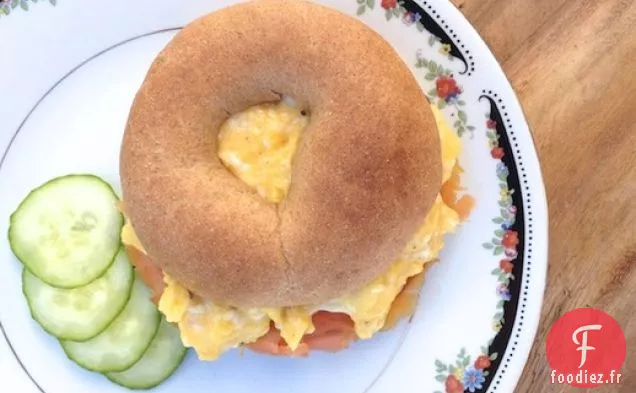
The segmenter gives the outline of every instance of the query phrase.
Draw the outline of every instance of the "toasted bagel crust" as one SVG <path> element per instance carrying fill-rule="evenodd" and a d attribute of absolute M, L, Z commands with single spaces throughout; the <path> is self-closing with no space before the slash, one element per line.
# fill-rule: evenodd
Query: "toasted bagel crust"
<path fill-rule="evenodd" d="M 180 31 L 155 60 L 135 99 L 122 142 L 120 168 L 126 212 L 150 257 L 159 267 L 194 292 L 221 304 L 242 307 L 260 306 L 277 307 L 321 303 L 357 289 L 384 272 L 395 259 L 423 221 L 441 187 L 440 142 L 428 103 L 412 74 L 393 49 L 380 36 L 355 19 L 331 9 L 299 0 L 261 0 L 228 7 L 196 20 Z M 287 198 L 277 206 L 265 201 L 223 166 L 217 155 L 218 130 L 227 117 L 250 106 L 279 99 L 281 94 L 289 95 L 310 112 L 311 117 L 293 161 L 292 182 Z"/>

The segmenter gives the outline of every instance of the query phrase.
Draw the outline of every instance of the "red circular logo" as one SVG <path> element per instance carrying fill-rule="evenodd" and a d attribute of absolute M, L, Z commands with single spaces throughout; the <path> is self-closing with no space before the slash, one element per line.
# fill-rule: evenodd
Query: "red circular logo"
<path fill-rule="evenodd" d="M 621 379 L 620 371 L 626 356 L 626 343 L 624 332 L 614 318 L 602 311 L 591 308 L 582 308 L 571 311 L 560 317 L 552 327 L 547 337 L 546 348 L 547 359 L 552 369 L 551 375 L 552 383 L 565 384 L 577 387 L 590 388 L 608 384 L 619 384 Z"/>

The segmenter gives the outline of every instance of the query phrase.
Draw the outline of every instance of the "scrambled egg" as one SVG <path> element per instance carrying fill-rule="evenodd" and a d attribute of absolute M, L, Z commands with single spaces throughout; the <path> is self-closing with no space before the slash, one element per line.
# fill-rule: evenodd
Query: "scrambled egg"
<path fill-rule="evenodd" d="M 218 154 L 222 161 L 230 171 L 247 184 L 257 190 L 260 195 L 267 200 L 276 203 L 281 201 L 286 196 L 291 180 L 291 165 L 302 131 L 308 124 L 309 120 L 307 116 L 303 116 L 298 108 L 284 101 L 279 104 L 267 103 L 249 108 L 231 117 L 223 125 L 219 134 Z"/>
<path fill-rule="evenodd" d="M 330 301 L 325 304 L 302 307 L 240 309 L 220 306 L 195 296 L 169 276 L 165 276 L 165 289 L 158 306 L 169 322 L 178 323 L 184 344 L 195 349 L 201 360 L 215 360 L 226 350 L 253 342 L 267 333 L 272 322 L 280 330 L 281 336 L 292 350 L 296 349 L 304 335 L 314 332 L 311 315 L 319 310 L 347 313 L 353 321 L 356 333 L 361 340 L 369 338 L 382 329 L 394 299 L 399 294 L 409 278 L 422 272 L 426 263 L 435 259 L 444 246 L 444 235 L 454 230 L 461 223 L 458 213 L 446 205 L 439 195 L 419 230 L 387 272 L 358 291 Z M 255 189 L 262 197 L 272 202 L 279 202 L 285 197 L 291 181 L 291 162 L 302 132 L 309 121 L 292 102 L 283 101 L 252 107 L 230 118 L 221 129 L 219 136 L 219 158 L 239 178 Z M 431 107 L 436 119 L 441 142 L 444 182 L 450 178 L 461 150 L 460 140 L 447 125 L 437 107 Z M 122 233 L 124 243 L 137 246 L 144 251 L 128 223 Z"/>

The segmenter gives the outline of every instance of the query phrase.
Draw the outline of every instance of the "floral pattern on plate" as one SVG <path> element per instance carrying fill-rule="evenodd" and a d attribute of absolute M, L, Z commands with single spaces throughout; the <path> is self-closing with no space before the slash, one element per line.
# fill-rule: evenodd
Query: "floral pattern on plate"
<path fill-rule="evenodd" d="M 4 15 L 9 15 L 14 10 L 19 8 L 25 11 L 29 11 L 30 3 L 38 3 L 38 0 L 0 0 L 0 17 Z M 57 0 L 48 0 L 49 3 L 54 6 L 57 4 Z"/>
<path fill-rule="evenodd" d="M 511 151 L 510 143 L 500 143 L 501 135 L 506 132 L 502 125 L 496 120 L 502 116 L 492 100 L 491 111 L 487 114 L 482 129 L 486 134 L 490 156 L 496 163 L 496 176 L 499 186 L 499 215 L 491 220 L 495 226 L 492 238 L 482 244 L 486 250 L 491 250 L 494 256 L 500 257 L 498 263 L 491 272 L 497 279 L 495 290 L 498 299 L 492 319 L 493 336 L 477 355 L 471 356 L 465 348 L 461 349 L 454 363 L 445 363 L 440 360 L 435 360 L 436 380 L 442 384 L 444 393 L 478 392 L 486 391 L 490 381 L 486 379 L 496 370 L 494 362 L 499 359 L 499 353 L 493 347 L 493 343 L 505 324 L 506 304 L 514 300 L 509 285 L 515 278 L 515 262 L 519 254 L 520 234 L 516 229 L 517 217 L 520 213 L 513 199 L 518 178 L 510 179 L 510 163 L 503 159 Z M 466 112 L 462 108 L 467 105 L 463 95 L 464 90 L 455 77 L 453 72 L 450 68 L 455 58 L 451 54 L 452 43 L 447 43 L 441 38 L 431 34 L 428 41 L 429 47 L 439 46 L 437 50 L 449 64 L 427 58 L 422 50 L 417 50 L 415 68 L 423 73 L 423 85 L 431 87 L 425 89 L 427 98 L 441 110 L 445 111 L 453 121 L 452 125 L 459 137 L 464 137 L 467 133 L 472 136 L 478 128 L 470 123 Z M 407 26 L 415 25 L 418 31 L 423 32 L 429 30 L 424 26 L 422 14 L 411 9 L 418 4 L 412 1 L 382 0 L 380 6 L 384 10 L 387 21 L 400 19 Z M 375 0 L 356 0 L 358 5 L 357 15 L 362 15 L 376 8 Z M 506 343 L 509 337 L 505 337 Z"/>
<path fill-rule="evenodd" d="M 458 59 L 464 63 L 466 67 L 464 73 L 469 71 L 469 63 L 460 49 L 451 38 L 438 23 L 413 0 L 380 0 L 379 8 L 383 9 L 386 21 L 399 20 L 407 26 L 413 26 L 420 32 L 429 32 L 428 43 L 431 48 L 437 43 L 439 43 L 439 53 L 443 54 L 450 62 Z M 359 17 L 368 12 L 372 11 L 376 8 L 376 0 L 356 0 L 358 7 L 356 13 Z"/>
<path fill-rule="evenodd" d="M 491 219 L 496 226 L 491 240 L 483 244 L 484 249 L 492 250 L 494 255 L 501 256 L 498 266 L 493 269 L 492 274 L 496 276 L 498 284 L 495 289 L 499 299 L 496 305 L 492 323 L 492 327 L 495 335 L 500 332 L 505 322 L 504 313 L 505 304 L 513 299 L 509 286 L 510 282 L 515 279 L 513 272 L 515 259 L 518 257 L 519 233 L 513 229 L 518 211 L 513 202 L 514 189 L 509 186 L 510 171 L 502 159 L 506 153 L 504 147 L 499 143 L 500 135 L 497 129 L 497 122 L 490 118 L 492 114 L 487 114 L 488 119 L 484 122 L 491 157 L 497 161 L 496 174 L 500 189 L 500 216 Z M 455 393 L 484 391 L 486 387 L 486 379 L 490 374 L 489 369 L 494 361 L 498 359 L 498 353 L 489 351 L 494 339 L 494 336 L 474 359 L 462 347 L 454 363 L 445 363 L 436 359 L 436 380 L 444 385 L 444 393 Z M 426 70 L 425 80 L 435 85 L 426 96 L 441 109 L 452 108 L 452 116 L 458 118 L 452 125 L 461 138 L 467 131 L 473 132 L 476 128 L 468 123 L 467 114 L 460 108 L 466 104 L 461 98 L 462 89 L 454 78 L 451 71 L 440 64 L 424 58 L 418 52 L 417 68 Z"/>

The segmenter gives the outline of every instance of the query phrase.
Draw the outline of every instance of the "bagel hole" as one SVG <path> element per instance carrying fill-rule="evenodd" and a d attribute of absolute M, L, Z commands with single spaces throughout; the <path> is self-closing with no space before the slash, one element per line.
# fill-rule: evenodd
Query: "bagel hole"
<path fill-rule="evenodd" d="M 246 184 L 269 203 L 280 203 L 286 197 L 291 181 L 292 161 L 302 135 L 309 122 L 309 109 L 300 107 L 290 96 L 281 95 L 281 100 L 255 105 L 232 115 L 222 124 L 218 137 L 218 155 L 222 163 L 233 175 Z"/>

